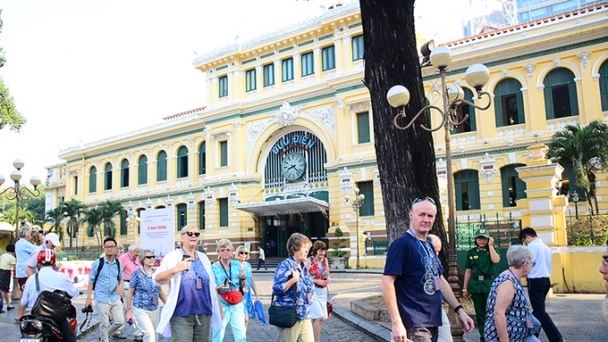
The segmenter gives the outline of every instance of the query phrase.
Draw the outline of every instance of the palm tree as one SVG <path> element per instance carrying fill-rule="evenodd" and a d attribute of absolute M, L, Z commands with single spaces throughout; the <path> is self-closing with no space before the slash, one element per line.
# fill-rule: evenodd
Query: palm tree
<path fill-rule="evenodd" d="M 51 223 L 51 227 L 49 233 L 54 231 L 58 234 L 59 238 L 63 246 L 63 238 L 64 230 L 63 232 L 62 222 L 64 218 L 64 213 L 61 206 L 50 210 L 46 212 L 45 223 Z"/>
<path fill-rule="evenodd" d="M 65 218 L 68 218 L 68 221 L 66 225 L 66 229 L 68 234 L 70 238 L 70 244 L 69 246 L 72 250 L 72 241 L 79 229 L 79 219 L 85 207 L 85 205 L 80 201 L 75 199 L 71 199 L 70 201 L 63 202 L 61 206 L 63 213 Z"/>
<path fill-rule="evenodd" d="M 548 144 L 549 149 L 547 157 L 565 167 L 571 167 L 574 173 L 574 182 L 576 186 L 583 190 L 587 199 L 589 206 L 593 209 L 594 205 L 596 213 L 599 213 L 596 195 L 596 190 L 595 181 L 596 177 L 595 172 L 608 169 L 608 125 L 600 121 L 593 121 L 584 127 L 579 124 L 566 126 L 562 131 L 556 132 L 553 136 L 553 140 Z"/>
<path fill-rule="evenodd" d="M 103 212 L 100 206 L 91 207 L 87 208 L 83 211 L 83 217 L 79 223 L 87 223 L 87 228 L 86 233 L 87 231 L 88 236 L 92 236 L 96 235 L 98 240 L 99 249 L 101 249 L 101 234 L 99 230 L 100 225 L 103 221 Z"/>
<path fill-rule="evenodd" d="M 119 214 L 125 210 L 120 202 L 108 200 L 102 203 L 100 207 L 102 211 L 102 216 L 104 228 L 104 234 L 105 236 L 114 238 L 116 234 L 116 224 L 114 221 L 114 217 Z"/>

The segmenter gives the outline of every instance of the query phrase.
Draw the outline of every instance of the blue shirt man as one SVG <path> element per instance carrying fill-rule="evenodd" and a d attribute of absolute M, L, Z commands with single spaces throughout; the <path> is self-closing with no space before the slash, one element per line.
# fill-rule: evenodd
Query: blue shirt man
<path fill-rule="evenodd" d="M 96 303 L 96 309 L 101 314 L 100 323 L 100 337 L 103 342 L 108 342 L 110 337 L 124 324 L 124 319 L 123 306 L 121 300 L 123 293 L 123 269 L 119 266 L 116 258 L 117 246 L 116 240 L 112 238 L 106 238 L 104 241 L 104 247 L 105 257 L 102 259 L 104 263 L 102 269 L 98 272 L 100 259 L 96 260 L 91 266 L 91 271 L 87 293 L 87 298 L 85 303 L 85 307 L 91 306 L 92 302 L 91 296 L 93 292 L 93 285 L 95 282 L 94 296 Z M 113 324 L 110 325 L 109 320 L 111 314 L 113 318 Z"/>
<path fill-rule="evenodd" d="M 412 204 L 410 214 L 410 229 L 394 241 L 388 252 L 384 273 L 381 284 L 383 296 L 392 325 L 392 337 L 394 341 L 406 341 L 408 336 L 412 340 L 428 342 L 436 342 L 438 338 L 438 328 L 441 324 L 442 297 L 456 311 L 464 325 L 464 331 L 468 333 L 474 328 L 474 322 L 466 313 L 455 297 L 447 281 L 442 275 L 443 269 L 428 239 L 428 235 L 433 225 L 437 211 L 435 203 L 432 198 L 426 196 L 416 198 Z"/>

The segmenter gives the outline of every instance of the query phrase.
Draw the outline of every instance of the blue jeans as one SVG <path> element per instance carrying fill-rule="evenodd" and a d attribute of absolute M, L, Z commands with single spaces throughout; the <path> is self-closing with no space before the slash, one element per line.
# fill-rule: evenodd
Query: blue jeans
<path fill-rule="evenodd" d="M 533 310 L 532 314 L 540 321 L 542 328 L 547 336 L 548 340 L 551 342 L 561 341 L 562 336 L 549 315 L 545 310 L 545 302 L 546 296 L 551 287 L 550 284 L 550 278 L 527 278 L 528 284 L 528 292 L 531 305 Z"/>
<path fill-rule="evenodd" d="M 224 315 L 221 329 L 214 328 L 212 335 L 212 342 L 223 342 L 225 331 L 228 324 L 230 323 L 232 330 L 235 342 L 246 342 L 245 313 L 244 304 L 243 302 L 232 305 L 227 305 L 222 302 L 222 306 Z"/>

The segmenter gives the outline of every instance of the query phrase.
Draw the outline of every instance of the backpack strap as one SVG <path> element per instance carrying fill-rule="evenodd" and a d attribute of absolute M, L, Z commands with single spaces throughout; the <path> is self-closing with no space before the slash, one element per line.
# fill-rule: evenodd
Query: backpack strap
<path fill-rule="evenodd" d="M 104 266 L 105 261 L 103 256 L 98 259 L 99 261 L 98 267 L 97 269 L 97 273 L 95 279 L 93 283 L 92 289 L 95 290 L 97 280 L 98 280 L 100 272 Z"/>
<path fill-rule="evenodd" d="M 122 270 L 120 262 L 118 258 L 115 258 L 118 270 L 117 277 L 117 281 L 120 281 L 120 271 Z"/>
<path fill-rule="evenodd" d="M 40 292 L 40 288 L 38 276 L 38 273 L 36 273 L 35 276 L 36 285 L 36 289 L 38 293 Z"/>

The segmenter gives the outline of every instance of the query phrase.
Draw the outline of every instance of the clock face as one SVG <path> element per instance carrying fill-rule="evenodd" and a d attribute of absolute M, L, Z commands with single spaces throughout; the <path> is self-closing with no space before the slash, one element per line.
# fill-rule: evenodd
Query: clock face
<path fill-rule="evenodd" d="M 301 179 L 304 175 L 306 171 L 306 161 L 305 156 L 299 153 L 292 152 L 284 156 L 281 167 L 284 177 L 289 181 L 295 181 Z"/>

